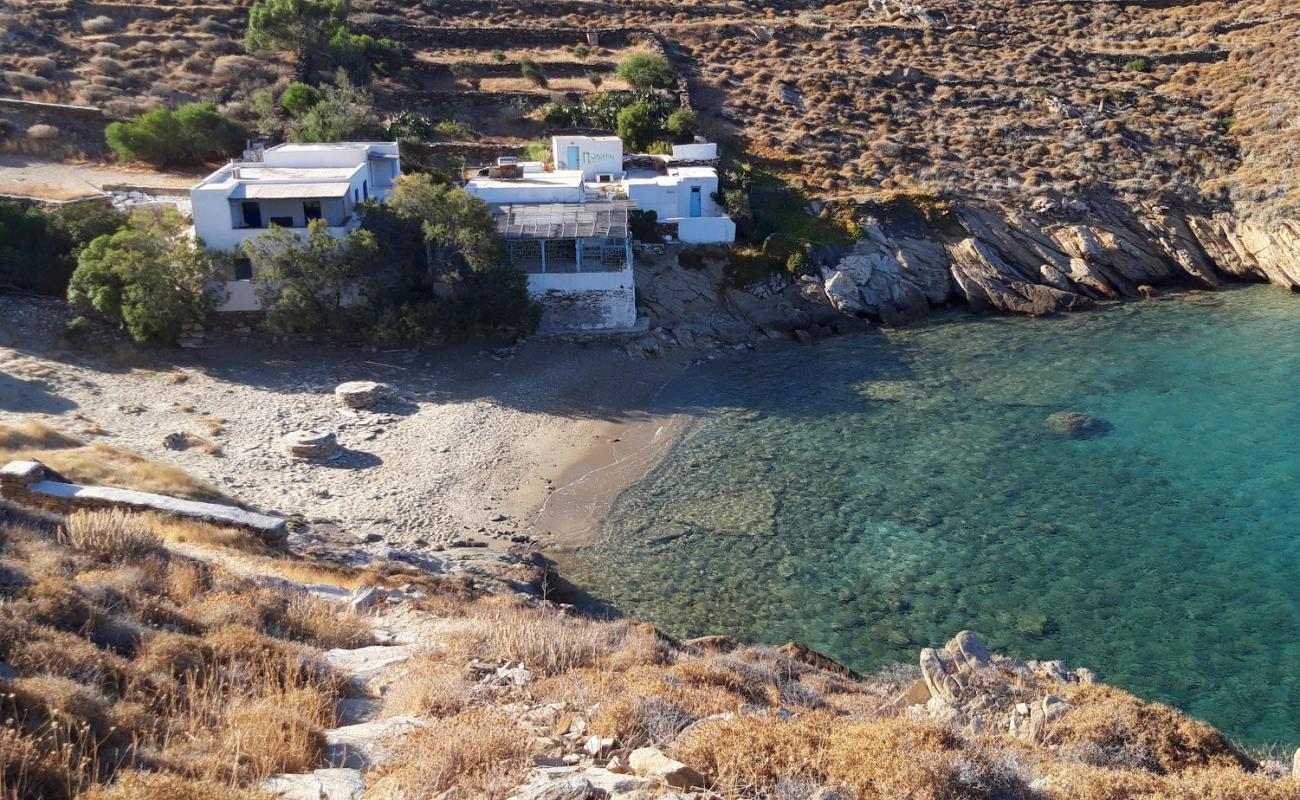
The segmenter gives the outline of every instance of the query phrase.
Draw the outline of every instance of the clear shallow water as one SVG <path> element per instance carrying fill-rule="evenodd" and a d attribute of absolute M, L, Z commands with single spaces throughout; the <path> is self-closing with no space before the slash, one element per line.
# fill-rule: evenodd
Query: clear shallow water
<path fill-rule="evenodd" d="M 970 316 L 922 327 L 746 355 L 701 367 L 670 389 L 669 402 L 703 417 L 649 477 L 620 497 L 597 544 L 560 557 L 565 570 L 594 595 L 681 636 L 723 632 L 762 642 L 801 641 L 861 670 L 916 657 L 919 647 L 941 643 L 962 627 L 978 630 L 995 649 L 1026 658 L 1061 658 L 1148 698 L 1173 704 L 1251 744 L 1300 740 L 1300 297 L 1260 286 L 1189 300 L 1134 303 L 1046 320 Z M 1104 437 L 1074 440 L 1050 432 L 1044 418 L 1064 409 L 1086 412 L 1114 426 Z"/>

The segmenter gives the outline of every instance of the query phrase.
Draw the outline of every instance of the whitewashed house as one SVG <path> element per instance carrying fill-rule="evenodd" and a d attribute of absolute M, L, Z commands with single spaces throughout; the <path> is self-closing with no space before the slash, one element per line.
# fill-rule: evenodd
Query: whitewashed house
<path fill-rule="evenodd" d="M 467 181 L 465 189 L 493 207 L 511 264 L 528 273 L 530 293 L 547 307 L 544 326 L 574 330 L 626 330 L 636 325 L 635 289 L 628 215 L 635 210 L 654 211 L 658 222 L 675 226 L 678 239 L 685 243 L 733 243 L 736 226 L 714 199 L 719 184 L 715 168 L 697 162 L 716 159 L 716 145 L 688 145 L 679 157 L 641 157 L 656 160 L 655 168 L 625 169 L 622 140 L 615 136 L 557 136 L 552 139 L 552 166 L 506 158 Z"/>
<path fill-rule="evenodd" d="M 305 229 L 312 220 L 323 220 L 331 234 L 341 239 L 360 224 L 354 208 L 368 199 L 384 200 L 401 172 L 397 142 L 365 143 L 282 144 L 259 152 L 260 160 L 246 160 L 225 165 L 190 190 L 196 236 L 211 249 L 236 252 L 245 240 L 261 235 L 273 225 L 291 229 Z M 246 259 L 237 259 L 234 274 L 226 277 L 225 300 L 219 311 L 254 311 L 260 308 L 252 266 Z"/>

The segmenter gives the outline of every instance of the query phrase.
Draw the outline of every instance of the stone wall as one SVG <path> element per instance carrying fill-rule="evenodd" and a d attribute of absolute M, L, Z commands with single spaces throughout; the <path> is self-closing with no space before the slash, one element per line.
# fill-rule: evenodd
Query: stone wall
<path fill-rule="evenodd" d="M 279 541 L 287 535 L 286 519 L 247 511 L 231 506 L 193 501 L 162 495 L 110 487 L 89 487 L 63 481 L 38 461 L 13 461 L 0 469 L 0 497 L 16 504 L 64 514 L 81 509 L 114 508 L 137 511 L 153 511 L 173 516 L 222 526 L 243 528 L 257 533 L 269 541 Z"/>

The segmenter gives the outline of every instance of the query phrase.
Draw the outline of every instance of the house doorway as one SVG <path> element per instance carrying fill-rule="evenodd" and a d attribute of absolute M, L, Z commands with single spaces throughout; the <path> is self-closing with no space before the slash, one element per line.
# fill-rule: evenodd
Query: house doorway
<path fill-rule="evenodd" d="M 698 186 L 692 186 L 690 192 L 690 197 L 689 216 L 694 218 L 702 216 L 702 189 Z"/>
<path fill-rule="evenodd" d="M 573 170 L 580 169 L 580 148 L 577 146 L 570 146 L 567 148 L 566 165 L 566 169 Z"/>
<path fill-rule="evenodd" d="M 260 204 L 256 202 L 242 202 L 242 213 L 245 227 L 250 228 L 262 228 L 263 226 Z"/>

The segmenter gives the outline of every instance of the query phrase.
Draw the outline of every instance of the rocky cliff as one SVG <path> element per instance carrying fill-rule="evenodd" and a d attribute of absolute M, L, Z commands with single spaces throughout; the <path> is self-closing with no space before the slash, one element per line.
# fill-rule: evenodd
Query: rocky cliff
<path fill-rule="evenodd" d="M 822 292 L 826 301 L 844 313 L 875 317 L 888 322 L 913 317 L 931 306 L 960 303 L 1007 312 L 1038 315 L 1090 306 L 1094 301 L 1148 295 L 1156 286 L 1218 287 L 1223 280 L 1267 281 L 1292 290 L 1300 290 L 1300 223 L 1290 220 L 1262 223 L 1224 213 L 1194 213 L 1156 202 L 1133 209 L 1108 201 L 1036 202 L 1029 209 L 971 203 L 949 206 L 928 218 L 914 206 L 904 201 L 863 210 L 863 236 L 848 253 L 820 272 L 820 279 L 806 290 L 814 299 Z"/>

